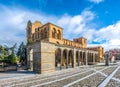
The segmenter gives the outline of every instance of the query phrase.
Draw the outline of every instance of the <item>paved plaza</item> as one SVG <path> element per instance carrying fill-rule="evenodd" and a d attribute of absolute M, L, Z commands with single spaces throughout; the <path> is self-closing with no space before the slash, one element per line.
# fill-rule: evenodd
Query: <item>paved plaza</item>
<path fill-rule="evenodd" d="M 31 76 L 37 75 L 31 71 L 22 70 L 20 71 L 10 71 L 4 72 L 0 72 L 0 80 L 6 79 L 10 79 L 13 78 L 11 79 L 24 77 Z"/>
<path fill-rule="evenodd" d="M 108 66 L 102 65 L 86 66 L 82 66 L 74 68 L 65 69 L 50 73 L 46 74 L 35 74 L 29 71 L 7 72 L 0 73 L 0 87 L 7 87 L 5 86 L 14 87 L 116 87 L 120 86 L 120 67 L 119 63 L 115 63 L 117 64 L 111 64 Z"/>

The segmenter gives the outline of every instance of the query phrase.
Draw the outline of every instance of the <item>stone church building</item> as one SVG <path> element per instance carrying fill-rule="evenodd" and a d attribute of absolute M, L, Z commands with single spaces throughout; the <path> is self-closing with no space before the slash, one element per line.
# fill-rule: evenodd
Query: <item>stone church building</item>
<path fill-rule="evenodd" d="M 27 28 L 26 27 L 27 39 L 27 53 L 28 57 L 27 64 L 30 69 L 37 73 L 45 73 L 52 72 L 59 69 L 59 70 L 68 68 L 72 68 L 83 65 L 94 64 L 101 62 L 101 60 L 103 60 L 104 51 L 103 47 L 100 46 L 96 47 L 87 47 L 87 39 L 83 37 L 73 39 L 73 41 L 63 38 L 63 28 L 61 28 L 61 27 L 51 23 L 47 23 L 43 25 L 41 22 L 37 21 L 33 23 L 30 22 L 32 21 L 28 21 Z"/>

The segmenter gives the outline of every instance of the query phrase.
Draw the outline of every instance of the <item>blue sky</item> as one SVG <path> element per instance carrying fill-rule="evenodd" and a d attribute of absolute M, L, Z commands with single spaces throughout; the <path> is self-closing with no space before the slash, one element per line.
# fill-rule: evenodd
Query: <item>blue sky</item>
<path fill-rule="evenodd" d="M 44 23 L 51 22 L 60 26 L 63 27 L 64 31 L 64 37 L 72 40 L 73 38 L 80 37 L 82 36 L 87 38 L 88 42 L 88 46 L 95 46 L 99 45 L 104 46 L 106 50 L 112 48 L 119 48 L 120 46 L 120 10 L 119 8 L 120 4 L 120 0 L 114 0 L 116 1 L 110 0 L 0 0 L 0 20 L 1 18 L 0 25 L 0 44 L 4 44 L 11 45 L 15 43 L 15 42 L 19 43 L 26 40 L 25 31 L 27 21 L 30 20 L 33 22 L 37 20 L 41 21 L 44 25 Z"/>

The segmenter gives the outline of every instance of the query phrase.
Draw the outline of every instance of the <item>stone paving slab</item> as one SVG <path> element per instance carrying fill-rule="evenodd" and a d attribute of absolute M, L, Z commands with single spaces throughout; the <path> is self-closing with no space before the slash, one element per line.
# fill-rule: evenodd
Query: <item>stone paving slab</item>
<path fill-rule="evenodd" d="M 0 72 L 0 80 L 7 79 L 16 78 L 30 76 L 34 76 L 36 74 L 31 71 L 22 70 L 20 71 L 14 71 L 4 72 Z"/>

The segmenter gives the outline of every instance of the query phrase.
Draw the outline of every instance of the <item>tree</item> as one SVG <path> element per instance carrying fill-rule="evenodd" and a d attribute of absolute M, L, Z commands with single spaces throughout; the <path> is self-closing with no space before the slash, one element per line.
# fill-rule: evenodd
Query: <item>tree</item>
<path fill-rule="evenodd" d="M 6 46 L 0 46 L 0 59 L 1 61 L 6 60 L 6 59 L 10 54 L 9 48 Z"/>
<path fill-rule="evenodd" d="M 8 46 L 0 46 L 0 62 L 2 62 L 8 64 L 16 64 L 17 62 L 17 57 L 15 53 L 16 47 L 17 44 L 14 44 L 13 46 L 9 48 Z"/>
<path fill-rule="evenodd" d="M 10 59 L 11 64 L 17 64 L 18 59 L 16 55 L 13 53 L 11 55 L 11 61 Z"/>
<path fill-rule="evenodd" d="M 27 61 L 26 48 L 26 44 L 25 46 L 23 42 L 22 42 L 19 47 L 17 53 L 17 55 L 20 59 L 20 63 L 23 65 L 25 65 Z"/>

